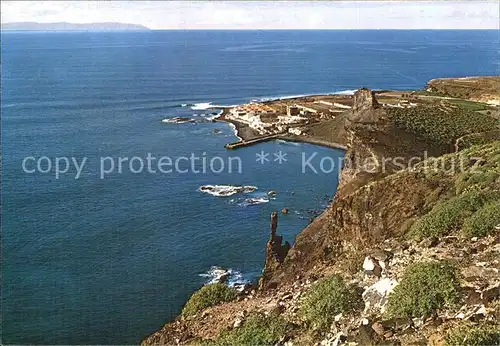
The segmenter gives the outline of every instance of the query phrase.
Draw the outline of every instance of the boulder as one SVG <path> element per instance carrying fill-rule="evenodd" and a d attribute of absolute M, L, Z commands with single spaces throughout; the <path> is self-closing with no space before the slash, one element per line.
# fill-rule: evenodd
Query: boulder
<path fill-rule="evenodd" d="M 375 332 L 377 334 L 381 336 L 386 332 L 384 326 L 379 322 L 374 322 L 376 323 L 372 324 L 372 328 Z"/>
<path fill-rule="evenodd" d="M 363 264 L 363 269 L 366 274 L 375 276 L 380 277 L 382 272 L 382 268 L 377 260 L 370 256 L 366 256 L 364 261 Z"/>
<path fill-rule="evenodd" d="M 337 334 L 331 345 L 333 346 L 337 346 L 343 343 L 343 342 L 348 338 L 341 332 Z"/>
<path fill-rule="evenodd" d="M 240 293 L 242 293 L 252 288 L 252 284 L 248 282 L 243 282 L 245 283 L 237 283 L 232 286 Z"/>
<path fill-rule="evenodd" d="M 486 303 L 491 301 L 494 300 L 498 300 L 500 297 L 500 283 L 497 283 L 487 288 L 481 292 L 481 300 Z"/>
<path fill-rule="evenodd" d="M 438 245 L 439 244 L 439 240 L 437 237 L 431 236 L 421 241 L 420 246 L 423 248 L 432 248 Z"/>
<path fill-rule="evenodd" d="M 233 328 L 237 328 L 241 326 L 242 322 L 243 322 L 242 319 L 238 318 L 233 322 Z"/>
<path fill-rule="evenodd" d="M 381 339 L 374 331 L 369 325 L 361 325 L 358 329 L 357 334 L 354 339 L 355 342 L 360 345 L 375 345 L 382 341 Z"/>
<path fill-rule="evenodd" d="M 229 277 L 229 273 L 227 272 L 223 274 L 217 278 L 217 281 L 220 283 L 225 283 Z"/>
<path fill-rule="evenodd" d="M 371 257 L 372 257 L 378 261 L 386 262 L 391 258 L 393 257 L 393 254 L 388 251 L 377 248 L 374 248 L 370 253 Z"/>
<path fill-rule="evenodd" d="M 383 313 L 385 310 L 385 304 L 386 306 L 388 296 L 392 291 L 397 284 L 397 281 L 389 278 L 383 278 L 367 288 L 362 294 L 362 298 L 365 303 L 365 313 Z"/>

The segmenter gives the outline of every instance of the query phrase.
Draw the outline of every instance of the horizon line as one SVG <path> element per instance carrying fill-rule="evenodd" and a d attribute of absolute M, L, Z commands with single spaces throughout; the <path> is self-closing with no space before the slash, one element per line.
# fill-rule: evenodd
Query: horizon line
<path fill-rule="evenodd" d="M 145 27 L 145 29 L 98 29 L 94 30 L 90 29 L 75 30 L 67 30 L 49 29 L 45 30 L 29 29 L 1 29 L 2 32 L 111 32 L 138 32 L 161 31 L 427 31 L 499 31 L 500 34 L 500 28 L 323 28 L 319 29 L 315 28 L 287 28 L 283 29 L 277 28 L 249 29 L 244 29 L 234 28 L 230 29 L 224 28 L 198 28 L 184 29 L 176 28 L 152 29 Z"/>

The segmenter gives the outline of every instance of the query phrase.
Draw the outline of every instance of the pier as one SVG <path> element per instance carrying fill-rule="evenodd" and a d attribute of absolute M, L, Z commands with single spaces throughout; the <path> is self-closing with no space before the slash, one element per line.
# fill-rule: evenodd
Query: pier
<path fill-rule="evenodd" d="M 331 142 L 323 140 L 300 136 L 290 136 L 282 134 L 274 134 L 260 137 L 249 140 L 243 140 L 231 143 L 226 144 L 225 148 L 229 150 L 234 150 L 239 148 L 246 147 L 260 143 L 275 140 L 280 140 L 293 142 L 306 143 L 336 149 L 340 149 L 345 151 L 348 149 L 345 145 L 338 143 Z"/>
<path fill-rule="evenodd" d="M 308 137 L 302 136 L 278 135 L 276 139 L 292 142 L 305 143 L 321 146 L 330 148 L 335 149 L 340 149 L 346 151 L 348 150 L 347 146 L 344 145 L 339 143 Z"/>
<path fill-rule="evenodd" d="M 249 140 L 242 140 L 237 142 L 229 143 L 225 145 L 225 149 L 232 150 L 257 144 L 259 143 L 277 139 L 279 135 L 272 134 L 274 135 L 270 135 L 264 136 Z"/>

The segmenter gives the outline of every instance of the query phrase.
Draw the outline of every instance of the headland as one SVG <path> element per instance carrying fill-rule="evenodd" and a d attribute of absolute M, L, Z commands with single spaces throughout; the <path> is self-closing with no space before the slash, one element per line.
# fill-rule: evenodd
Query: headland
<path fill-rule="evenodd" d="M 179 317 L 145 339 L 143 345 L 330 345 L 423 345 L 500 344 L 500 107 L 500 91 L 491 89 L 492 83 L 500 82 L 500 77 L 469 77 L 466 82 L 474 85 L 474 93 L 463 92 L 463 79 L 448 80 L 443 85 L 434 79 L 421 91 L 373 91 L 362 87 L 352 95 L 319 95 L 226 108 L 221 119 L 235 124 L 242 141 L 250 145 L 261 140 L 282 139 L 345 146 L 349 164 L 344 165 L 334 200 L 326 210 L 303 230 L 290 246 L 278 233 L 278 213 L 272 213 L 269 241 L 263 245 L 264 267 L 259 282 L 234 290 L 224 285 L 223 281 L 203 287 L 190 298 Z M 386 158 L 398 158 L 408 166 L 402 166 Z M 370 160 L 372 170 L 362 164 Z M 420 159 L 417 164 L 409 164 L 416 158 Z"/>
<path fill-rule="evenodd" d="M 278 139 L 286 141 L 301 142 L 339 149 L 347 150 L 342 125 L 346 116 L 353 112 L 354 91 L 350 93 L 313 95 L 284 98 L 260 102 L 255 102 L 223 108 L 217 120 L 230 123 L 235 129 L 235 134 L 240 140 L 225 145 L 226 149 L 236 149 L 264 142 Z M 401 91 L 381 90 L 373 91 L 379 107 L 392 110 L 413 108 L 417 109 L 433 107 L 450 110 L 459 107 L 487 112 L 495 111 L 494 105 L 500 104 L 500 96 L 494 92 L 498 78 L 492 77 L 470 77 L 451 79 L 432 79 L 424 90 Z M 468 86 L 473 86 L 475 91 L 467 93 L 463 91 L 464 83 Z M 484 83 L 484 94 L 481 94 L 481 87 Z"/>

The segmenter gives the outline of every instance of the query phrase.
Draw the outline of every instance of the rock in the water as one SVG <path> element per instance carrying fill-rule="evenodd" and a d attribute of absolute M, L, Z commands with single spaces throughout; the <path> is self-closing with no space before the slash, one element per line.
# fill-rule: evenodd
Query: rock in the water
<path fill-rule="evenodd" d="M 225 283 L 229 277 L 229 273 L 227 272 L 223 274 L 217 278 L 217 281 L 220 283 Z"/>
<path fill-rule="evenodd" d="M 289 212 L 288 208 L 284 208 L 281 210 L 282 214 L 286 214 L 285 215 L 289 213 Z"/>

